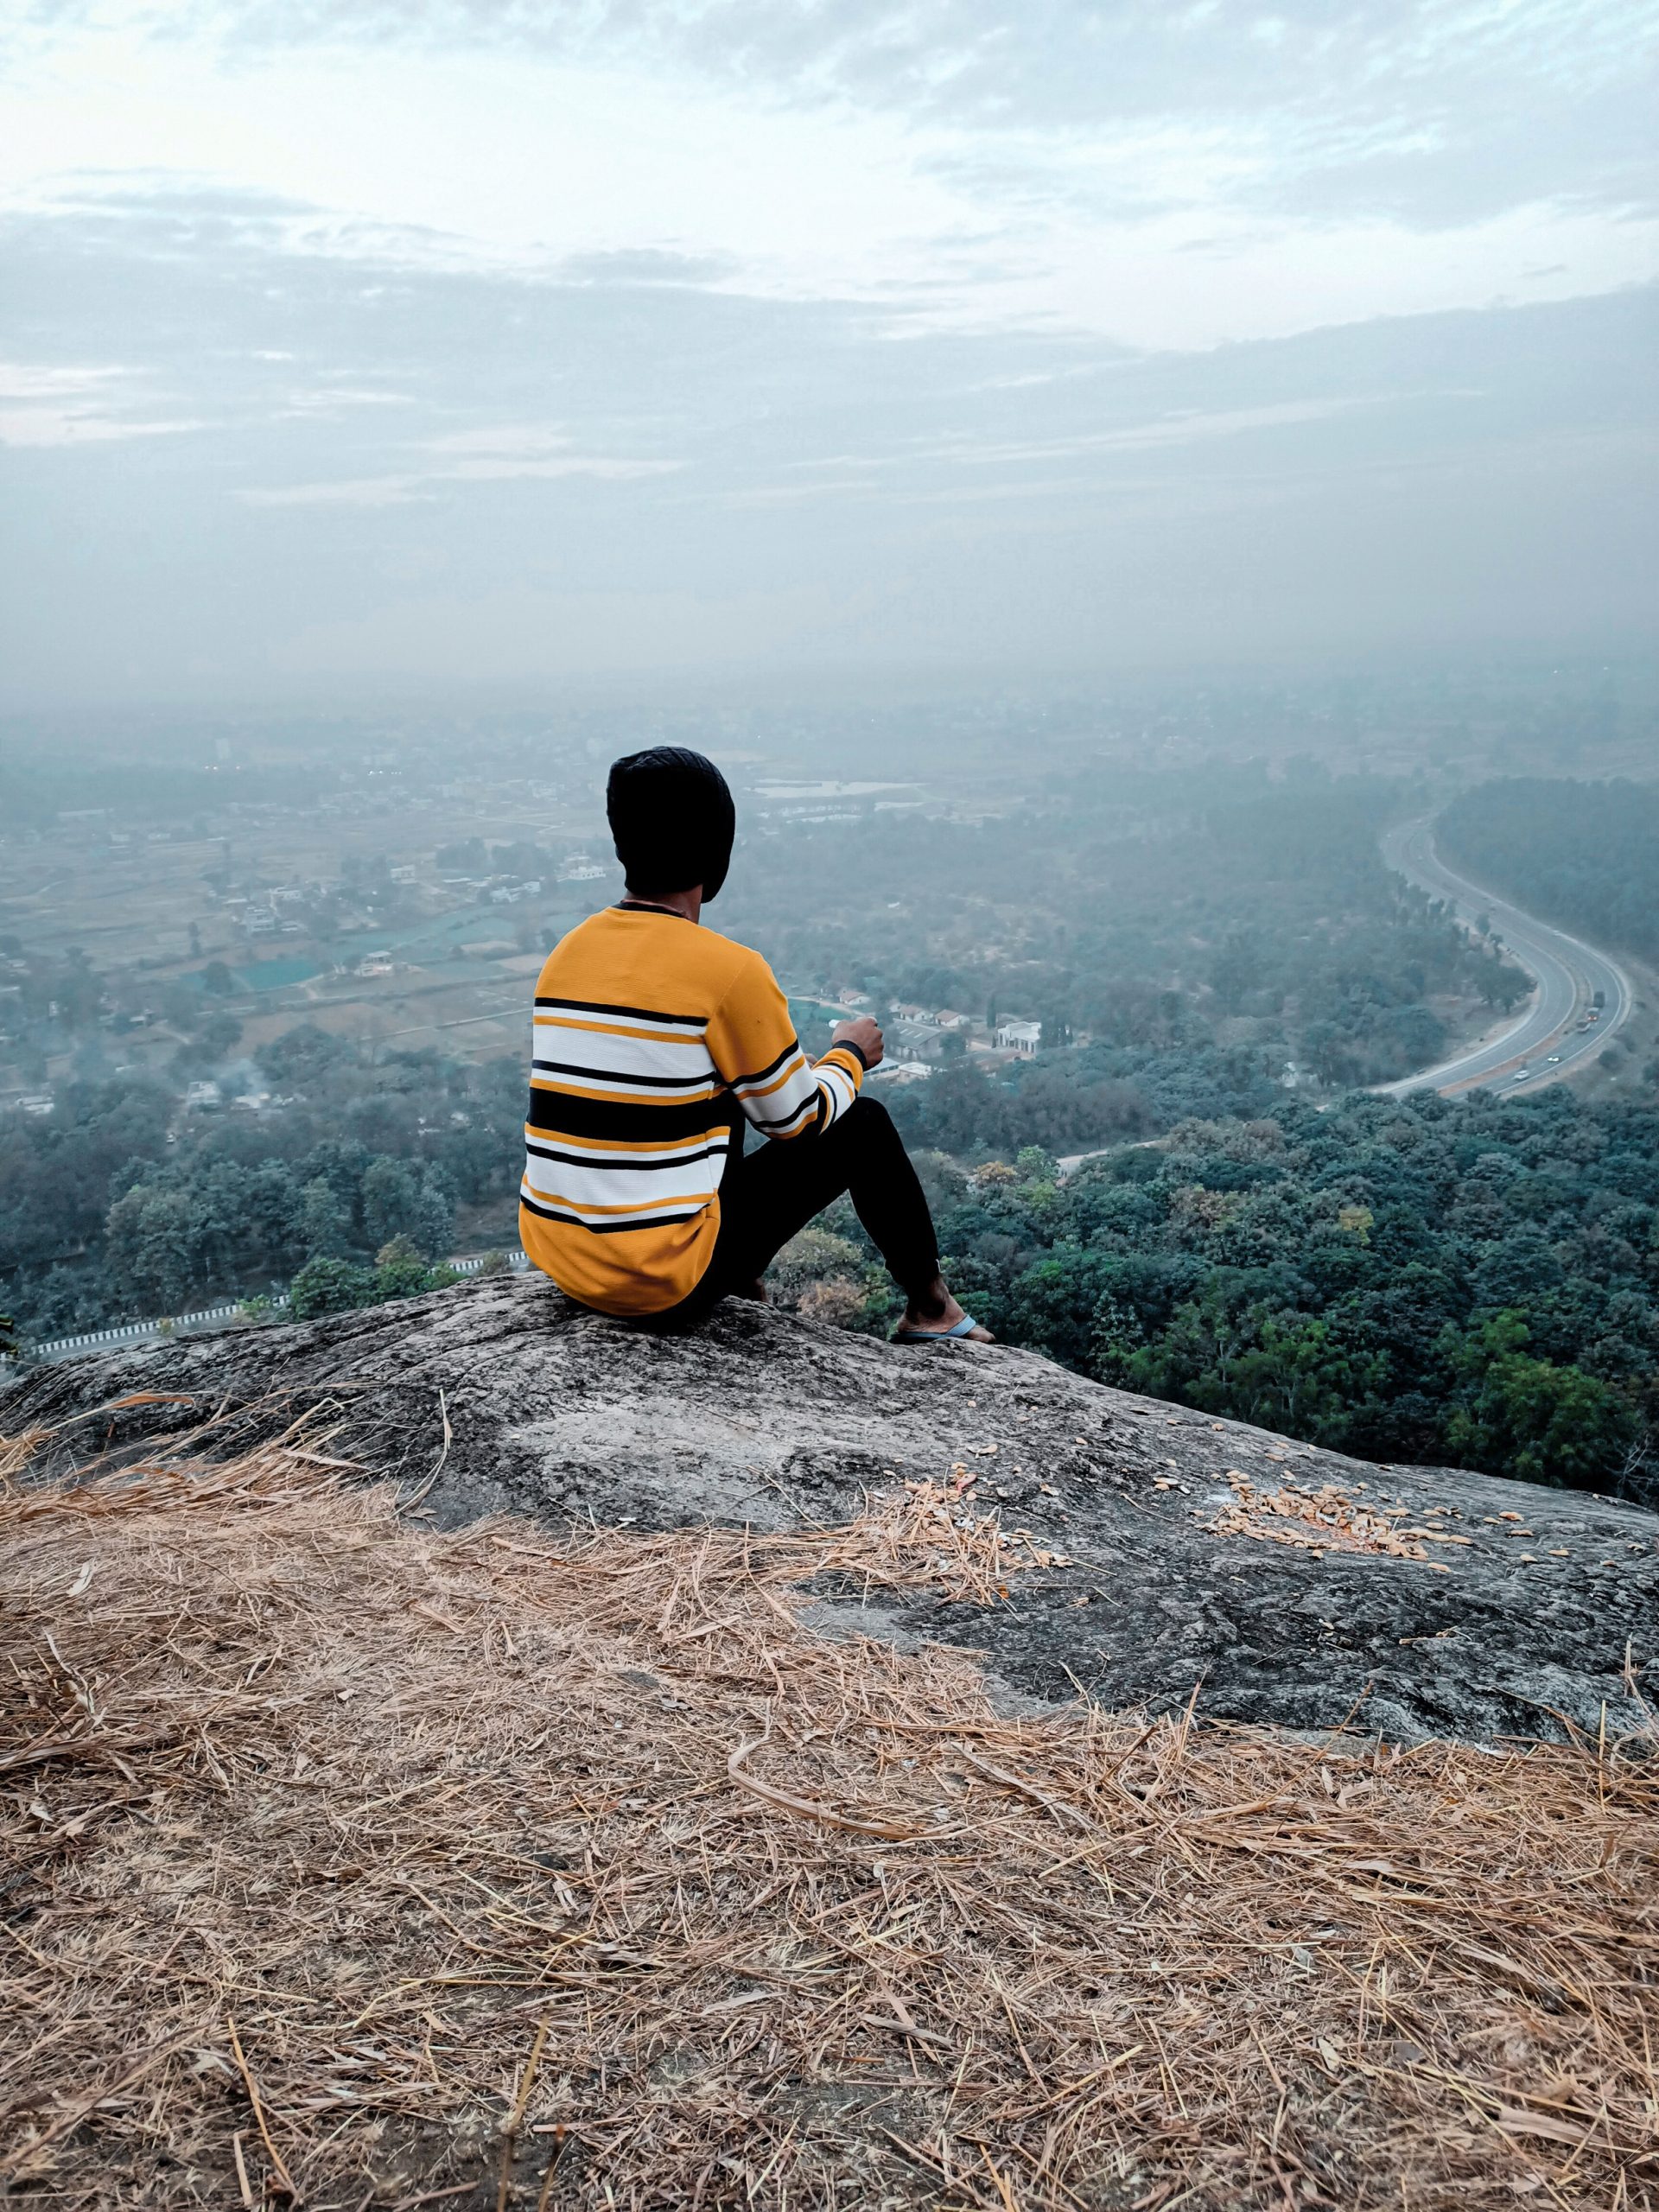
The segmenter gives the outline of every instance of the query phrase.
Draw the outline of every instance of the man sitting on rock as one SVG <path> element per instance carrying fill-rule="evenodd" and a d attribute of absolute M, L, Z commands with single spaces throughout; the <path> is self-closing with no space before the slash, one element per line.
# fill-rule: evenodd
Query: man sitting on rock
<path fill-rule="evenodd" d="M 945 1287 L 925 1195 L 883 1106 L 859 1095 L 865 1073 L 882 1058 L 881 1030 L 868 1015 L 841 1023 L 825 1055 L 810 1064 L 794 1033 L 785 995 L 761 956 L 699 925 L 700 911 L 724 883 L 734 836 L 734 808 L 723 776 L 697 753 L 659 747 L 619 760 L 609 774 L 607 811 L 627 886 L 624 899 L 577 925 L 551 952 L 538 979 L 520 1223 L 526 1255 L 570 1296 L 603 1313 L 675 1326 L 699 1319 L 724 1295 L 765 1298 L 760 1278 L 779 1249 L 831 1200 L 846 1192 L 908 1301 L 894 1340 L 988 1339 Z M 751 1124 L 771 1141 L 746 1156 L 743 1132 Z"/>

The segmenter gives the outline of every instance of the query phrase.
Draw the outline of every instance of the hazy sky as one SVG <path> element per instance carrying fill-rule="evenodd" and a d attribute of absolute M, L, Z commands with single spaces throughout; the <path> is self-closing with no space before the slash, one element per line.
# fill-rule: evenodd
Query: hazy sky
<path fill-rule="evenodd" d="M 1656 0 L 1301 0 L 1273 9 L 1209 0 L 0 0 L 0 698 L 16 704 L 173 698 L 257 704 L 388 692 L 543 691 L 562 679 L 1061 676 L 1254 654 L 1319 659 L 1381 649 L 1627 646 L 1651 620 L 1656 536 Z"/>

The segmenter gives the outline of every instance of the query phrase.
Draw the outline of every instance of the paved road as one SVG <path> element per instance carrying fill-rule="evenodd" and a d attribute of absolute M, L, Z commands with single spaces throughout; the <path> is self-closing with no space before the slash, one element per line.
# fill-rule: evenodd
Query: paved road
<path fill-rule="evenodd" d="M 1451 1095 L 1480 1088 L 1514 1096 L 1536 1090 L 1593 1061 L 1628 1017 L 1634 1001 L 1630 979 L 1608 956 L 1541 921 L 1448 868 L 1435 853 L 1430 821 L 1418 821 L 1392 830 L 1382 842 L 1386 864 L 1437 898 L 1446 900 L 1469 921 L 1484 913 L 1513 958 L 1533 976 L 1537 988 L 1529 1005 L 1494 1036 L 1435 1066 L 1376 1090 L 1397 1096 L 1429 1087 Z M 1115 1147 L 1066 1156 L 1058 1163 L 1065 1174 Z M 1599 1019 L 1586 1031 L 1578 1028 L 1599 990 L 1605 999 Z"/>
<path fill-rule="evenodd" d="M 1395 1096 L 1429 1087 L 1446 1094 L 1480 1088 L 1511 1095 L 1533 1090 L 1585 1066 L 1601 1052 L 1630 1013 L 1634 994 L 1629 976 L 1609 957 L 1456 873 L 1437 856 L 1429 821 L 1402 824 L 1384 836 L 1382 851 L 1388 865 L 1435 897 L 1447 900 L 1467 921 L 1484 913 L 1511 957 L 1533 976 L 1537 988 L 1529 1006 L 1498 1034 L 1419 1074 L 1378 1089 Z M 1578 1028 L 1599 991 L 1605 1000 L 1599 1020 L 1586 1031 Z"/>

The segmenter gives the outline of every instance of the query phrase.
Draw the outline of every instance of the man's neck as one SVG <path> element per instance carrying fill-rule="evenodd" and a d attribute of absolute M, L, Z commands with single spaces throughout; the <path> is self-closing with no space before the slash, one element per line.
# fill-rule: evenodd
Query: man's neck
<path fill-rule="evenodd" d="M 699 884 L 686 890 L 671 893 L 645 894 L 627 890 L 621 903 L 625 906 L 640 907 L 669 912 L 681 917 L 694 924 L 698 921 L 702 900 L 702 886 Z"/>

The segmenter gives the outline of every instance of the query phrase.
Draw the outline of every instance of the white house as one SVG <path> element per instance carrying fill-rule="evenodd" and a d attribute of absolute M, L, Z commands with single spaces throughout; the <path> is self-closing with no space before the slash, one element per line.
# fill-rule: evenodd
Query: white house
<path fill-rule="evenodd" d="M 1041 1033 L 1041 1022 L 1011 1020 L 1000 1023 L 995 1033 L 997 1046 L 1025 1057 L 1035 1056 L 1039 1046 Z"/>

